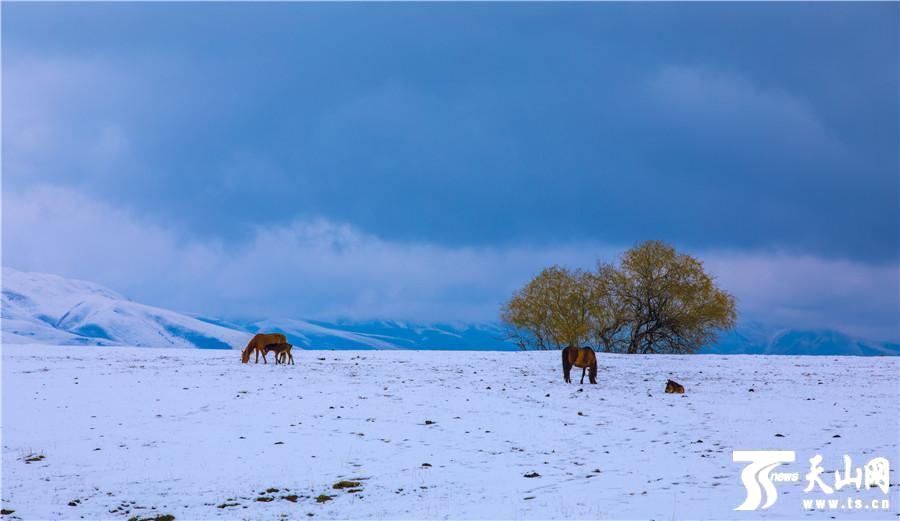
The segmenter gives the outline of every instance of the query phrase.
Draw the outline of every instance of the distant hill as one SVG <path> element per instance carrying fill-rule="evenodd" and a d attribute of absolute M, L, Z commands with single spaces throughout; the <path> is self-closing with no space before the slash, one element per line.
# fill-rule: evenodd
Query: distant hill
<path fill-rule="evenodd" d="M 498 326 L 488 325 L 411 324 L 393 321 L 342 322 L 332 323 L 310 320 L 283 319 L 237 322 L 186 314 L 136 303 L 109 289 L 94 283 L 38 273 L 23 272 L 9 268 L 2 268 L 2 342 L 16 344 L 26 343 L 72 345 L 122 345 L 158 347 L 239 348 L 246 344 L 253 333 L 261 331 L 276 331 L 285 333 L 291 343 L 302 348 L 329 349 L 418 349 L 515 350 L 515 346 L 502 340 L 502 331 Z"/>
<path fill-rule="evenodd" d="M 246 345 L 250 335 L 246 332 L 205 322 L 184 314 L 133 302 L 115 292 L 97 284 L 46 274 L 23 272 L 8 268 L 2 268 L 2 343 L 27 343 L 77 345 L 120 345 L 168 347 L 228 348 L 238 345 Z"/>
<path fill-rule="evenodd" d="M 296 319 L 277 319 L 233 321 L 182 313 L 136 303 L 113 291 L 97 284 L 46 274 L 23 272 L 9 268 L 2 268 L 2 342 L 16 344 L 26 343 L 72 345 L 122 345 L 158 347 L 238 348 L 245 345 L 253 333 L 261 331 L 282 331 L 291 343 L 304 349 L 413 349 L 456 350 L 516 350 L 517 346 L 503 339 L 503 329 L 497 324 L 420 324 L 397 321 L 344 321 L 330 322 Z M 900 355 L 900 344 L 866 340 L 829 330 L 772 329 L 757 323 L 746 323 L 722 337 L 716 345 L 703 349 L 703 353 L 730 354 L 859 355 Z"/>
<path fill-rule="evenodd" d="M 716 345 L 703 349 L 702 353 L 729 354 L 801 355 L 851 355 L 862 356 L 885 355 L 900 356 L 900 343 L 874 341 L 855 337 L 833 330 L 815 330 L 766 328 L 758 323 L 746 323 L 721 337 Z"/>
<path fill-rule="evenodd" d="M 515 345 L 502 339 L 503 332 L 499 325 L 481 324 L 418 324 L 396 321 L 327 322 L 314 320 L 280 319 L 240 322 L 231 322 L 197 316 L 198 319 L 254 333 L 262 331 L 284 333 L 290 343 L 308 349 L 409 349 L 442 350 L 518 350 Z"/>

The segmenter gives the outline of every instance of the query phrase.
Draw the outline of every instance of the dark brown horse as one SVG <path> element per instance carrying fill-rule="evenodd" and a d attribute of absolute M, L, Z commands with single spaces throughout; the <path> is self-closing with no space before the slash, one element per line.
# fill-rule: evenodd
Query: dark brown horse
<path fill-rule="evenodd" d="M 275 344 L 270 344 L 265 346 L 263 350 L 264 363 L 268 352 L 275 352 L 275 364 L 278 365 L 280 359 L 281 364 L 286 364 L 288 360 L 291 365 L 294 365 L 293 357 L 291 353 L 292 345 L 288 343 L 279 343 Z"/>
<path fill-rule="evenodd" d="M 575 346 L 569 346 L 562 350 L 562 360 L 565 383 L 571 383 L 570 374 L 572 366 L 583 368 L 583 371 L 580 384 L 583 384 L 585 374 L 589 368 L 589 380 L 591 384 L 596 384 L 597 368 L 597 362 L 595 354 L 592 348 L 588 347 L 579 348 Z"/>
<path fill-rule="evenodd" d="M 286 343 L 286 339 L 285 335 L 277 333 L 267 334 L 260 334 L 253 335 L 253 337 L 242 352 L 241 359 L 242 363 L 248 363 L 251 354 L 255 351 L 256 353 L 256 357 L 255 362 L 258 363 L 260 352 L 263 352 L 264 363 L 267 363 L 264 350 L 267 345 L 272 344 L 281 344 Z"/>

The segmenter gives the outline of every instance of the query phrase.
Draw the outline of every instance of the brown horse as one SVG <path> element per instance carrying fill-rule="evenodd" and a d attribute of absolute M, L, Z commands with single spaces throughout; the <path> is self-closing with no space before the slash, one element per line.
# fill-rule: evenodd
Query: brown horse
<path fill-rule="evenodd" d="M 265 354 L 264 350 L 267 345 L 272 344 L 281 344 L 286 343 L 286 339 L 285 335 L 277 333 L 267 334 L 260 333 L 253 336 L 253 337 L 242 352 L 241 359 L 242 363 L 248 363 L 251 354 L 255 351 L 256 355 L 255 363 L 258 363 L 259 355 L 262 350 L 263 353 L 264 363 L 266 363 Z"/>
<path fill-rule="evenodd" d="M 666 383 L 665 393 L 671 393 L 684 394 L 685 390 L 684 386 L 670 379 Z"/>
<path fill-rule="evenodd" d="M 269 351 L 275 352 L 275 364 L 278 365 L 279 361 L 284 365 L 288 359 L 291 365 L 294 365 L 293 357 L 291 353 L 292 345 L 288 343 L 279 343 L 275 344 L 266 345 L 263 349 L 263 357 L 265 363 L 266 355 Z"/>
<path fill-rule="evenodd" d="M 597 368 L 597 362 L 595 354 L 592 348 L 588 347 L 579 348 L 575 346 L 569 346 L 562 350 L 562 360 L 565 383 L 571 383 L 570 372 L 572 366 L 583 368 L 583 371 L 580 384 L 583 384 L 585 373 L 588 369 L 590 370 L 589 377 L 590 384 L 596 384 Z"/>

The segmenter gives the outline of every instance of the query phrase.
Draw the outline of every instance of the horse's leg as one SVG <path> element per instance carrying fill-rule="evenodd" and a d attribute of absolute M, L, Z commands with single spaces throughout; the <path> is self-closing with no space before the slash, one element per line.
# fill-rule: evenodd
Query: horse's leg
<path fill-rule="evenodd" d="M 258 363 L 259 357 L 259 349 L 255 348 L 254 347 L 255 355 L 255 363 L 259 364 Z"/>
<path fill-rule="evenodd" d="M 580 384 L 583 384 L 583 382 L 587 368 L 585 367 L 584 366 Z"/>
<path fill-rule="evenodd" d="M 596 379 L 597 375 L 597 364 L 595 359 L 595 362 L 591 365 L 589 374 L 590 382 L 591 384 L 595 384 L 597 383 Z"/>
<path fill-rule="evenodd" d="M 264 362 L 264 364 L 267 364 L 267 351 L 263 350 L 262 351 L 262 355 Z"/>

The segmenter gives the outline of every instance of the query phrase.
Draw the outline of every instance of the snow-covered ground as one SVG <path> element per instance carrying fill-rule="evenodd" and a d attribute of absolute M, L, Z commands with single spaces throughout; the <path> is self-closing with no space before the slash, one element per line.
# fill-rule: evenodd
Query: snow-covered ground
<path fill-rule="evenodd" d="M 804 512 L 800 500 L 821 495 L 803 493 L 810 457 L 821 453 L 828 483 L 845 453 L 859 466 L 879 455 L 898 465 L 899 362 L 897 358 L 717 356 L 600 356 L 599 385 L 563 384 L 558 352 L 541 353 L 382 351 L 303 351 L 295 353 L 296 366 L 241 365 L 235 351 L 5 345 L 2 354 L 2 496 L 6 519 L 124 519 L 170 513 L 177 519 L 379 518 L 570 519 L 633 518 L 675 519 L 690 518 L 896 518 L 900 501 L 895 468 L 889 496 L 876 489 L 835 492 L 835 497 L 891 500 L 890 511 Z M 777 469 L 800 475 L 800 483 L 778 483 L 779 500 L 766 511 L 734 512 L 746 495 L 739 476 L 744 464 L 732 463 L 732 450 L 796 450 L 797 462 Z M 671 377 L 687 386 L 686 395 L 664 395 L 665 380 Z M 353 492 L 332 488 L 340 480 L 359 481 Z M 321 504 L 315 500 L 321 493 L 334 498 Z"/>

